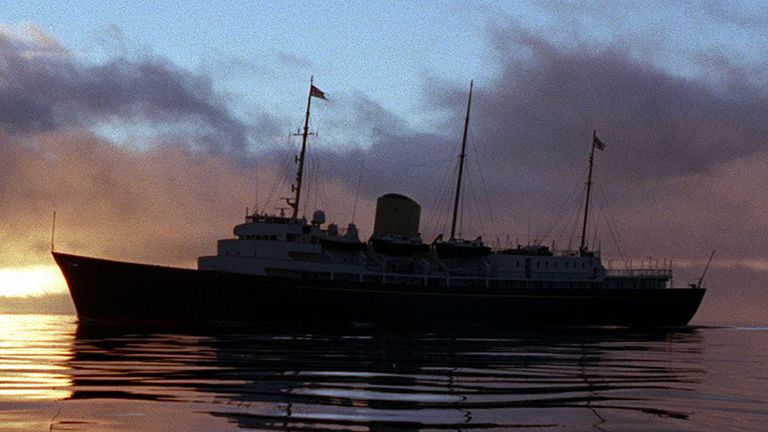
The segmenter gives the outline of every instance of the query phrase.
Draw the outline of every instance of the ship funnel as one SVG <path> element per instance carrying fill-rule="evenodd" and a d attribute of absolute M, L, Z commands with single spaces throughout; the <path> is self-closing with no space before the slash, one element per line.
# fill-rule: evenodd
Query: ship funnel
<path fill-rule="evenodd" d="M 391 193 L 382 196 L 378 198 L 377 203 L 374 230 L 374 236 L 389 235 L 397 235 L 405 237 L 413 237 L 418 236 L 419 232 L 420 214 L 421 207 L 412 199 L 402 195 Z"/>

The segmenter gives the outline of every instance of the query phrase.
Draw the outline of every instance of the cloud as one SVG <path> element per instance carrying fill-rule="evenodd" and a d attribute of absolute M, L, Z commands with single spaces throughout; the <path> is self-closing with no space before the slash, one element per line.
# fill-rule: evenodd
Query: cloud
<path fill-rule="evenodd" d="M 693 80 L 684 79 L 635 60 L 619 47 L 611 47 L 594 52 L 587 50 L 564 51 L 531 34 L 524 34 L 514 48 L 531 51 L 531 59 L 522 65 L 503 49 L 499 54 L 500 58 L 511 58 L 509 62 L 502 63 L 500 76 L 489 91 L 493 99 L 490 104 L 478 105 L 478 120 L 483 135 L 500 139 L 490 141 L 512 163 L 544 169 L 548 166 L 562 166 L 583 154 L 593 128 L 609 145 L 611 163 L 605 167 L 612 178 L 639 181 L 666 176 L 685 175 L 706 172 L 719 163 L 751 155 L 765 148 L 766 128 L 759 119 L 768 115 L 768 97 L 764 89 L 740 82 L 720 91 Z"/>
<path fill-rule="evenodd" d="M 688 6 L 695 6 L 702 9 L 703 14 L 709 21 L 730 23 L 747 30 L 764 30 L 768 24 L 768 7 L 759 2 L 751 3 L 719 1 L 720 2 L 707 2 L 703 3 L 693 2 Z"/>
<path fill-rule="evenodd" d="M 30 23 L 26 23 L 15 26 L 10 26 L 0 25 L 0 40 L 3 45 L 9 44 L 18 55 L 26 59 L 31 59 L 37 57 L 67 57 L 74 56 L 75 53 L 65 48 L 54 38 L 35 25 Z"/>
<path fill-rule="evenodd" d="M 90 128 L 100 124 L 118 121 L 126 125 L 167 130 L 176 140 L 181 136 L 187 139 L 193 134 L 196 145 L 208 152 L 244 154 L 256 136 L 252 127 L 241 120 L 227 107 L 227 101 L 214 90 L 210 77 L 181 69 L 161 58 L 145 56 L 136 59 L 116 58 L 102 64 L 88 65 L 74 57 L 26 56 L 25 52 L 48 49 L 59 45 L 50 37 L 35 29 L 30 42 L 21 44 L 8 33 L 0 33 L 0 63 L 2 70 L 0 93 L 0 129 L 15 134 L 44 132 L 69 128 Z M 275 131 L 275 124 L 268 114 L 260 113 L 258 137 L 268 136 Z"/>

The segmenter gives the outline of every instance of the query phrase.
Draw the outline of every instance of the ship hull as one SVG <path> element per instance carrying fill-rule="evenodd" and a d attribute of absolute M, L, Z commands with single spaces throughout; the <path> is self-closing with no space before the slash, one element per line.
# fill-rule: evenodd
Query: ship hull
<path fill-rule="evenodd" d="M 463 325 L 470 324 L 508 326 L 545 325 L 681 326 L 689 323 L 698 309 L 705 290 L 692 288 L 670 289 L 510 289 L 409 286 L 382 283 L 370 284 L 355 282 L 305 280 L 298 278 L 248 275 L 166 267 L 115 261 L 58 253 L 53 254 L 65 277 L 78 314 L 82 318 L 111 320 L 188 322 L 233 321 L 285 324 L 334 324 L 365 323 L 389 325 L 415 325 L 434 324 Z"/>

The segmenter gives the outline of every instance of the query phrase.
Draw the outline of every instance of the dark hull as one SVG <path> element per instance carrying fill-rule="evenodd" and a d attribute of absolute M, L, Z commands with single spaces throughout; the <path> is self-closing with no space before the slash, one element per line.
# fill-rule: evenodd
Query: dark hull
<path fill-rule="evenodd" d="M 367 323 L 393 325 L 439 324 L 470 324 L 508 326 L 535 325 L 611 325 L 634 326 L 678 326 L 688 324 L 696 312 L 704 294 L 704 289 L 669 289 L 647 290 L 623 289 L 515 289 L 421 287 L 334 281 L 313 281 L 291 278 L 232 274 L 129 263 L 54 253 L 54 257 L 65 277 L 78 314 L 82 318 L 117 320 L 176 321 L 237 321 L 296 324 L 312 324 Z"/>

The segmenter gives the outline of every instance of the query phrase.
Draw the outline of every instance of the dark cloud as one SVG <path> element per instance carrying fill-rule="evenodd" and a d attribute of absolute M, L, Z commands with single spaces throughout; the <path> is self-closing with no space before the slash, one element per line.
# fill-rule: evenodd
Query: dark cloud
<path fill-rule="evenodd" d="M 490 104 L 478 104 L 477 121 L 481 136 L 512 164 L 545 169 L 565 167 L 582 156 L 590 141 L 591 129 L 597 129 L 604 141 L 612 144 L 605 156 L 611 161 L 607 168 L 613 178 L 629 178 L 634 181 L 704 172 L 721 162 L 744 157 L 764 149 L 767 126 L 759 120 L 768 116 L 768 96 L 764 90 L 743 82 L 726 89 L 713 89 L 699 82 L 678 77 L 637 61 L 619 47 L 607 48 L 598 52 L 583 50 L 564 51 L 531 34 L 524 34 L 511 49 L 526 50 L 532 53 L 527 63 L 520 65 L 519 59 L 502 63 L 499 79 L 488 88 Z M 499 54 L 500 58 L 515 58 L 503 49 Z"/>
<path fill-rule="evenodd" d="M 0 63 L 2 70 L 3 84 L 0 88 L 0 128 L 11 133 L 29 133 L 44 132 L 72 127 L 91 127 L 103 122 L 120 122 L 168 129 L 175 126 L 199 147 L 221 153 L 245 153 L 254 134 L 252 128 L 233 114 L 220 94 L 215 91 L 209 77 L 180 69 L 161 58 L 145 57 L 135 59 L 119 58 L 103 64 L 85 65 L 73 56 L 29 56 L 25 48 L 7 36 L 0 34 Z M 267 114 L 261 114 L 259 137 L 275 132 L 273 121 Z"/>
<path fill-rule="evenodd" d="M 692 10 L 701 9 L 705 17 L 710 21 L 728 23 L 747 29 L 753 29 L 763 31 L 768 25 L 768 6 L 759 2 L 755 2 L 751 4 L 742 2 L 724 1 L 712 1 L 704 2 L 688 1 L 687 4 Z"/>

